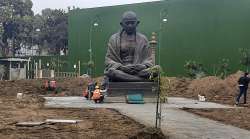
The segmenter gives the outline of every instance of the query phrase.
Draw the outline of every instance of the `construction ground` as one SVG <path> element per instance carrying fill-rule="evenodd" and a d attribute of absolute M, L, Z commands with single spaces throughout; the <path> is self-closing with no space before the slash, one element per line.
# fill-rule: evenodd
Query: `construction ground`
<path fill-rule="evenodd" d="M 7 81 L 0 81 L 0 139 L 7 139 L 26 138 L 30 139 L 47 138 L 56 139 L 63 138 L 67 139 L 72 138 L 74 139 L 79 138 L 94 138 L 98 139 L 102 138 L 117 139 L 159 139 L 163 138 L 184 139 L 209 139 L 217 138 L 226 139 L 250 139 L 250 104 L 245 105 L 241 104 L 239 108 L 234 106 L 234 101 L 238 91 L 237 82 L 242 73 L 238 72 L 230 75 L 225 79 L 220 79 L 213 76 L 193 80 L 185 78 L 163 78 L 163 84 L 165 79 L 170 80 L 170 89 L 164 93 L 168 95 L 168 102 L 161 105 L 162 107 L 162 113 L 161 130 L 154 129 L 156 105 L 155 103 L 136 104 L 112 103 L 96 104 L 82 97 L 82 93 L 86 86 L 86 82 L 83 78 L 61 79 L 56 81 L 61 92 L 57 93 L 43 89 L 44 80 L 29 80 Z M 54 119 L 73 120 L 77 121 L 76 123 L 56 122 L 43 122 L 49 119 Z M 206 102 L 201 102 L 197 101 L 198 94 L 206 97 Z M 22 99 L 17 99 L 17 93 L 24 93 Z M 23 122 L 33 122 L 32 125 L 27 124 L 19 124 Z M 33 123 L 37 121 L 37 126 Z M 250 102 L 250 96 L 247 101 Z"/>

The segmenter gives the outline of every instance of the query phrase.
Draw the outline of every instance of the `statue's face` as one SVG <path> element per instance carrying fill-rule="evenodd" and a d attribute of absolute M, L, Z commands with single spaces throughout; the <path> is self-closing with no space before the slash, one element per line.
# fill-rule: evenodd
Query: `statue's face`
<path fill-rule="evenodd" d="M 136 29 L 139 23 L 139 21 L 138 21 L 135 13 L 130 11 L 129 12 L 125 12 L 122 19 L 121 23 L 120 23 L 123 29 L 123 31 L 124 29 L 126 33 L 130 35 L 136 32 Z"/>
<path fill-rule="evenodd" d="M 137 24 L 138 26 L 138 21 L 129 20 L 127 21 L 123 21 L 122 26 L 124 30 L 125 30 L 127 34 L 132 34 L 136 32 Z"/>

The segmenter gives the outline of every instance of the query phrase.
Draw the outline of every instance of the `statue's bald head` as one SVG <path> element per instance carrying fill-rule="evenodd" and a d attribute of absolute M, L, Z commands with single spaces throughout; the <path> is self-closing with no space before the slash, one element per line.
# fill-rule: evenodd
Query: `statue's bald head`
<path fill-rule="evenodd" d="M 124 11 L 122 18 L 122 22 L 124 20 L 137 21 L 137 16 L 135 12 L 131 11 L 126 11 L 125 13 Z"/>
<path fill-rule="evenodd" d="M 121 23 L 120 23 L 123 28 L 123 30 L 125 30 L 127 34 L 132 34 L 136 32 L 136 28 L 139 23 L 136 13 L 132 11 L 128 11 L 124 13 L 122 17 Z"/>

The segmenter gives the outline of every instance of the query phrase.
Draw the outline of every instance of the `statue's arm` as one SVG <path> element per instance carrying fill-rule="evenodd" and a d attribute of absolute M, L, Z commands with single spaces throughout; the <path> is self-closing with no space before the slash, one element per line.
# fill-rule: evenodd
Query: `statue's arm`
<path fill-rule="evenodd" d="M 113 68 L 114 69 L 118 69 L 121 65 L 122 67 L 121 61 L 119 57 L 119 54 L 117 54 L 116 45 L 114 42 L 116 41 L 111 37 L 111 39 L 109 41 L 106 55 L 105 60 L 105 65 L 107 69 Z"/>
<path fill-rule="evenodd" d="M 148 41 L 149 40 L 145 39 L 144 44 L 142 45 L 144 45 L 143 50 L 143 54 L 142 58 L 143 56 L 143 60 L 142 64 L 146 66 L 148 68 L 153 66 L 153 60 L 151 48 L 150 49 Z"/>

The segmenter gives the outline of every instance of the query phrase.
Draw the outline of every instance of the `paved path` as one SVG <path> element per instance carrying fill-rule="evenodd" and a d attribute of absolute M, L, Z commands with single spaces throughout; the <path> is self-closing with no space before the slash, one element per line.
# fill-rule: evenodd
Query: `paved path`
<path fill-rule="evenodd" d="M 231 107 L 213 103 L 202 102 L 198 102 L 193 100 L 181 98 L 168 98 L 169 104 L 162 104 L 162 125 L 161 127 L 164 134 L 168 135 L 172 139 L 250 139 L 250 131 L 249 131 L 228 125 L 225 125 L 215 121 L 204 118 L 198 116 L 178 109 L 182 107 L 195 108 L 229 108 Z M 95 104 L 86 100 L 85 98 L 77 97 L 62 97 L 58 98 L 46 98 L 47 102 L 44 106 L 51 107 L 60 107 L 83 108 L 87 108 L 91 107 L 96 108 L 113 108 L 119 110 L 123 114 L 128 116 L 148 126 L 154 126 L 155 118 L 156 105 L 154 103 L 138 104 L 139 105 L 131 104 L 118 103 L 100 104 Z"/>

